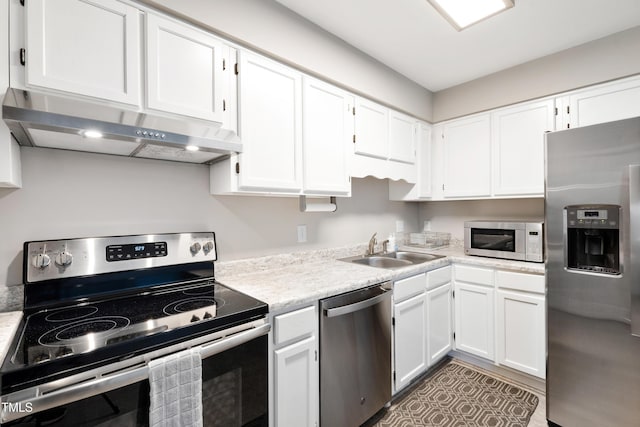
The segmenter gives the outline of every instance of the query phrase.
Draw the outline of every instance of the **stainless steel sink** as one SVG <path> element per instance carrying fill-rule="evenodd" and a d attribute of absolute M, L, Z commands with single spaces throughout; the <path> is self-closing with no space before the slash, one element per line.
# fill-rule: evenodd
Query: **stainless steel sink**
<path fill-rule="evenodd" d="M 393 258 L 401 260 L 406 260 L 412 262 L 413 264 L 417 264 L 445 257 L 442 255 L 436 255 L 423 253 L 403 251 L 399 251 L 386 254 Z"/>
<path fill-rule="evenodd" d="M 350 261 L 358 264 L 362 264 L 380 268 L 388 268 L 388 269 L 405 267 L 413 264 L 411 261 L 407 260 L 393 258 L 382 256 L 369 256 L 367 257 L 357 258 L 357 259 Z"/>
<path fill-rule="evenodd" d="M 396 252 L 382 253 L 365 256 L 356 256 L 340 259 L 340 261 L 351 262 L 379 268 L 394 269 L 400 268 L 412 265 L 419 264 L 445 257 L 442 255 L 436 255 L 423 253 L 403 251 L 398 251 Z"/>

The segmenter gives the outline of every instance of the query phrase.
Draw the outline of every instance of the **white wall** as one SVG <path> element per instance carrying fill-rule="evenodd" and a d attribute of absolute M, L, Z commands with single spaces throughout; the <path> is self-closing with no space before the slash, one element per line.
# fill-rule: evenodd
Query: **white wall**
<path fill-rule="evenodd" d="M 433 121 L 438 122 L 452 118 L 532 99 L 555 94 L 599 83 L 640 73 L 640 26 L 532 61 L 435 93 L 433 97 Z"/>
<path fill-rule="evenodd" d="M 463 239 L 464 222 L 479 219 L 544 219 L 544 199 L 511 199 L 489 200 L 454 201 L 420 202 L 419 215 L 420 229 L 426 220 L 431 221 L 431 231 L 448 232 L 456 239 Z"/>
<path fill-rule="evenodd" d="M 387 105 L 428 121 L 432 118 L 432 96 L 431 92 L 411 81 L 331 34 L 272 0 L 141 0 L 139 1 L 191 21 L 238 43 L 259 51 L 295 67 Z"/>
<path fill-rule="evenodd" d="M 369 178 L 353 181 L 353 198 L 338 199 L 338 211 L 334 213 L 299 213 L 298 198 L 222 196 L 216 197 L 209 194 L 209 166 L 38 148 L 22 148 L 23 188 L 19 190 L 0 189 L 0 285 L 21 283 L 23 242 L 31 240 L 130 234 L 194 231 L 216 231 L 220 261 L 290 251 L 365 243 L 375 231 L 384 236 L 395 229 L 395 220 L 404 220 L 408 229 L 415 229 L 419 210 L 416 204 L 388 201 L 387 181 Z M 296 244 L 298 223 L 308 226 L 308 244 Z"/>

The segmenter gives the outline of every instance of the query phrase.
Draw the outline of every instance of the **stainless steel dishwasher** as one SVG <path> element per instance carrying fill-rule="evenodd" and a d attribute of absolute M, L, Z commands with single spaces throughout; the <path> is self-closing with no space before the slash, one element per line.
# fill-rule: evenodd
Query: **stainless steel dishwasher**
<path fill-rule="evenodd" d="M 320 421 L 322 427 L 355 427 L 365 422 L 391 400 L 391 340 L 392 282 L 386 282 L 374 286 L 321 300 L 320 327 Z"/>

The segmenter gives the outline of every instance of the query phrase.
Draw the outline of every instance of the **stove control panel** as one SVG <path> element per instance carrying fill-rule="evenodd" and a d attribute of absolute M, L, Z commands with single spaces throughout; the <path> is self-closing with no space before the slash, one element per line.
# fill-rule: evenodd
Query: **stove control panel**
<path fill-rule="evenodd" d="M 183 233 L 123 236 L 71 239 L 25 242 L 24 247 L 24 260 L 23 264 L 27 283 L 72 277 L 180 264 L 203 261 L 215 261 L 217 258 L 214 232 L 200 232 L 198 233 Z"/>
<path fill-rule="evenodd" d="M 106 260 L 109 262 L 124 261 L 133 259 L 157 257 L 162 257 L 167 256 L 167 242 L 153 242 L 151 243 L 139 243 L 119 245 L 110 245 L 106 247 Z"/>

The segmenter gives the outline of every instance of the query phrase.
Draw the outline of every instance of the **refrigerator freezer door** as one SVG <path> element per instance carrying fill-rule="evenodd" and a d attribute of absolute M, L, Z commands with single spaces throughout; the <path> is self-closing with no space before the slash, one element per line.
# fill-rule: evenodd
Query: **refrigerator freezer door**
<path fill-rule="evenodd" d="M 635 173 L 628 165 L 640 165 L 640 117 L 598 125 L 553 132 L 546 135 L 545 243 L 547 292 L 547 419 L 565 427 L 637 426 L 640 419 L 640 338 L 632 335 L 631 295 L 639 284 L 635 271 L 640 265 L 637 247 L 640 239 L 632 234 L 640 231 L 640 213 L 636 207 L 630 207 L 630 190 L 637 196 Z M 620 275 L 570 271 L 565 266 L 567 219 L 562 217 L 566 207 L 573 205 L 620 205 Z"/>

